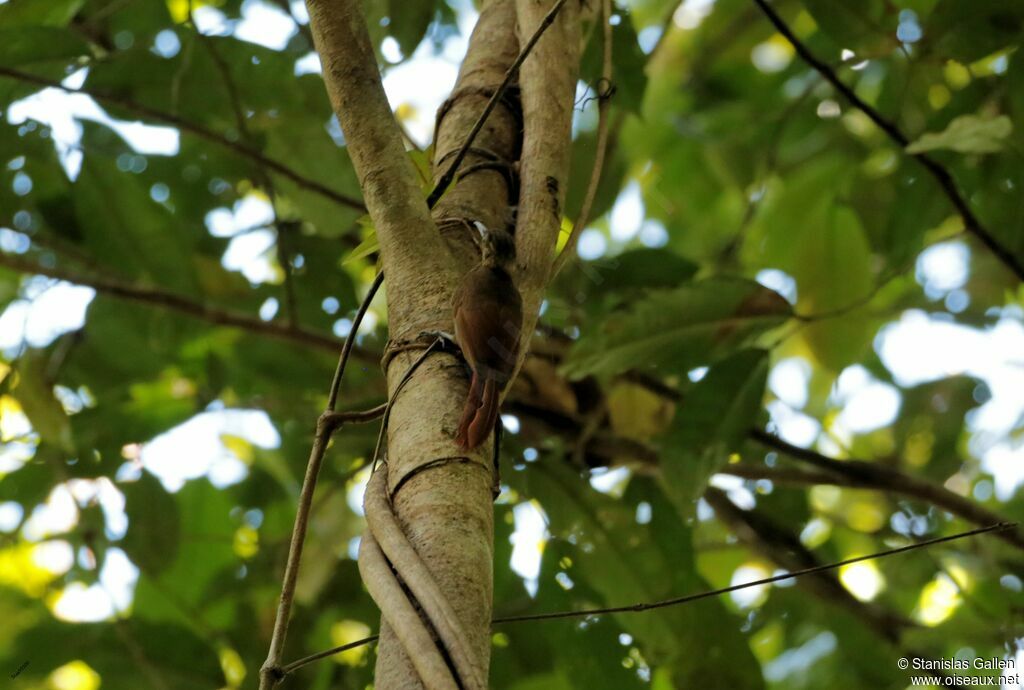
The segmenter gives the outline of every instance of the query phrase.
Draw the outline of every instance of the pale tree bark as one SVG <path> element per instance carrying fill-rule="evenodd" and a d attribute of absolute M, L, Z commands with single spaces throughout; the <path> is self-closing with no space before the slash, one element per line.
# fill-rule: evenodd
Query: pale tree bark
<path fill-rule="evenodd" d="M 580 38 L 577 0 L 568 1 L 520 70 L 525 120 L 521 120 L 514 90 L 491 115 L 460 170 L 467 173 L 440 202 L 431 218 L 380 82 L 379 72 L 358 0 L 307 0 L 313 37 L 321 59 L 327 91 L 342 128 L 379 241 L 388 297 L 389 348 L 384 360 L 390 395 L 394 398 L 387 435 L 386 490 L 397 521 L 461 623 L 478 668 L 485 673 L 489 663 L 493 545 L 492 485 L 494 480 L 490 442 L 471 452 L 458 451 L 453 439 L 468 383 L 462 363 L 452 353 L 430 353 L 395 398 L 395 391 L 428 342 L 421 333 L 452 330 L 451 297 L 461 275 L 478 259 L 471 233 L 471 220 L 497 227 L 508 221 L 510 200 L 507 176 L 496 163 L 514 163 L 522 150 L 522 181 L 516 239 L 520 254 L 518 279 L 527 310 L 523 333 L 531 333 L 550 269 L 560 224 L 571 141 L 571 121 Z M 511 0 L 494 0 L 485 4 L 454 93 L 438 119 L 436 175 L 445 169 L 446 156 L 459 146 L 518 53 L 520 42 L 515 31 L 517 9 L 521 35 L 529 35 L 553 4 L 550 0 L 515 3 Z M 374 687 L 383 689 L 423 687 L 420 676 L 386 621 L 382 622 Z"/>

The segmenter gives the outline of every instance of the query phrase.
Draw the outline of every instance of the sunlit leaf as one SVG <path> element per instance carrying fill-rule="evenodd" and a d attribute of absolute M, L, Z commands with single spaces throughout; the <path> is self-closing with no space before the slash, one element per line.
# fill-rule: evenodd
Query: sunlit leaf
<path fill-rule="evenodd" d="M 712 366 L 701 380 L 691 388 L 680 405 L 673 423 L 662 444 L 665 454 L 662 464 L 662 475 L 668 489 L 684 517 L 690 516 L 711 475 L 723 467 L 730 453 L 736 452 L 750 428 L 754 426 L 763 399 L 769 360 L 767 352 L 753 349 L 742 351 Z"/>
<path fill-rule="evenodd" d="M 679 373 L 714 360 L 758 335 L 783 323 L 792 314 L 788 303 L 777 294 L 755 283 L 736 279 L 714 278 L 686 285 L 677 289 L 654 292 L 632 304 L 627 312 L 611 314 L 599 327 L 583 334 L 572 350 L 565 366 L 566 373 L 574 377 L 590 374 L 610 374 L 636 367 L 660 369 Z"/>
<path fill-rule="evenodd" d="M 917 154 L 938 149 L 947 149 L 962 153 L 992 153 L 1001 151 L 1012 131 L 1012 124 L 1008 116 L 984 117 L 972 115 L 966 115 L 955 118 L 942 132 L 925 134 L 907 146 L 907 153 Z"/>

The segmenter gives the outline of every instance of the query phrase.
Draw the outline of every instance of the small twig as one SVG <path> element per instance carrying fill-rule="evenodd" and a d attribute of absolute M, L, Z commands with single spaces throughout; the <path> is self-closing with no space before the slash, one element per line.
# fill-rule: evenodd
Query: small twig
<path fill-rule="evenodd" d="M 894 122 L 889 120 L 855 93 L 853 89 L 843 82 L 832 68 L 814 55 L 797 37 L 766 0 L 753 0 L 780 34 L 786 38 L 800 57 L 827 80 L 847 101 L 860 110 L 905 152 L 910 141 Z M 960 193 L 950 172 L 933 158 L 923 153 L 909 155 L 919 161 L 934 177 L 962 219 L 966 230 L 974 235 L 1005 265 L 1020 279 L 1024 281 L 1024 264 L 1007 248 L 1001 245 L 970 209 L 968 202 Z"/>
<path fill-rule="evenodd" d="M 603 50 L 602 76 L 597 85 L 598 111 L 599 116 L 595 157 L 583 203 L 564 248 L 553 264 L 549 280 L 553 280 L 560 270 L 574 253 L 576 244 L 589 218 L 593 203 L 596 197 L 606 156 L 609 134 L 608 111 L 611 98 L 614 93 L 614 86 L 612 82 L 612 45 L 611 0 L 602 0 Z"/>
<path fill-rule="evenodd" d="M 470 131 L 451 164 L 442 176 L 428 197 L 427 201 L 428 207 L 433 208 L 455 178 L 455 174 L 487 119 L 505 93 L 521 66 L 545 31 L 553 22 L 566 0 L 557 0 L 538 26 L 534 33 L 523 47 L 515 60 L 506 72 L 504 79 L 489 99 L 479 117 Z"/>
<path fill-rule="evenodd" d="M 281 593 L 267 658 L 260 671 L 260 690 L 270 690 L 283 676 L 280 666 L 283 654 L 308 522 L 318 475 L 332 432 L 338 427 L 338 415 L 335 411 L 338 394 L 346 365 L 362 320 L 383 280 L 383 273 L 379 273 L 360 306 L 343 346 L 332 382 L 325 411 L 318 420 L 316 431 L 300 493 L 284 574 Z"/>
<path fill-rule="evenodd" d="M 68 93 L 86 95 L 100 102 L 122 108 L 147 118 L 167 124 L 206 140 L 222 146 L 241 156 L 260 163 L 303 188 L 332 200 L 343 206 L 365 213 L 366 209 L 361 201 L 335 191 L 316 181 L 304 176 L 282 163 L 266 156 L 262 153 L 252 149 L 239 142 L 232 141 L 221 134 L 176 115 L 160 111 L 119 95 L 108 94 L 83 88 L 75 89 L 64 86 L 61 82 L 41 77 L 4 66 L 0 66 L 0 74 L 23 82 L 62 90 Z"/>
<path fill-rule="evenodd" d="M 826 471 L 778 467 L 770 467 L 763 465 L 743 462 L 726 465 L 719 473 L 749 480 L 767 480 L 781 484 L 790 484 L 811 486 L 818 485 L 829 485 L 860 489 L 874 488 L 875 484 L 862 479 L 839 475 Z"/>
<path fill-rule="evenodd" d="M 121 299 L 164 308 L 220 326 L 232 327 L 298 344 L 336 352 L 341 341 L 330 335 L 302 328 L 291 327 L 234 311 L 209 306 L 201 302 L 159 289 L 136 285 L 100 276 L 78 274 L 61 268 L 44 266 L 12 254 L 0 252 L 0 265 L 22 273 L 41 275 L 92 288 L 100 293 Z M 359 359 L 376 362 L 377 356 L 364 349 L 350 346 Z"/>
<path fill-rule="evenodd" d="M 523 622 L 576 618 L 608 614 L 641 612 L 680 605 L 753 587 L 766 585 L 803 576 L 832 570 L 855 563 L 887 557 L 992 532 L 996 533 L 1017 527 L 1018 523 L 1004 523 L 990 525 L 964 532 L 913 543 L 900 547 L 840 561 L 797 570 L 731 586 L 663 600 L 615 607 L 608 607 L 494 618 L 492 625 Z M 280 669 L 282 677 L 316 661 L 376 641 L 380 636 L 374 635 L 341 646 L 328 649 L 292 662 Z"/>

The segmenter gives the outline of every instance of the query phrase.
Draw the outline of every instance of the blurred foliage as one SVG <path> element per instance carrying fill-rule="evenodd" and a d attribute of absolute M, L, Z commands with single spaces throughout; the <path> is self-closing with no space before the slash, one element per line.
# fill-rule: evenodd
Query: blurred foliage
<path fill-rule="evenodd" d="M 331 196 L 360 197 L 355 176 L 319 77 L 307 70 L 312 49 L 302 3 L 283 0 L 9 0 L 0 5 L 0 66 L 90 91 L 110 118 L 179 130 L 173 153 L 142 153 L 107 120 L 80 116 L 75 141 L 20 112 L 42 85 L 0 74 L 0 250 L 42 271 L 100 286 L 81 326 L 6 350 L 0 364 L 0 669 L 23 688 L 252 687 L 266 653 L 303 465 L 335 362 L 337 344 L 374 275 L 375 239 L 361 211 Z M 970 420 L 991 393 L 965 374 L 901 389 L 896 420 L 870 432 L 836 434 L 840 373 L 859 370 L 892 387 L 897 383 L 871 347 L 881 331 L 911 309 L 978 329 L 1021 318 L 1022 291 L 1011 275 L 969 235 L 933 178 L 801 60 L 750 0 L 633 0 L 616 9 L 610 148 L 586 248 L 552 286 L 541 321 L 553 341 L 567 343 L 554 363 L 537 357 L 536 390 L 552 404 L 505 437 L 505 489 L 495 508 L 495 611 L 500 615 L 652 601 L 717 587 L 802 562 L 827 562 L 884 549 L 900 536 L 952 533 L 967 523 L 921 501 L 879 491 L 739 480 L 727 485 L 740 508 L 730 521 L 698 501 L 713 476 L 739 460 L 771 470 L 791 463 L 747 439 L 782 402 L 765 385 L 772 368 L 784 360 L 807 364 L 807 400 L 799 406 L 825 452 L 883 463 L 1022 520 L 1024 497 L 997 500 Z M 838 587 L 787 586 L 642 613 L 496 627 L 491 682 L 495 688 L 901 688 L 909 681 L 895 666 L 899 656 L 949 657 L 967 647 L 979 658 L 1016 653 L 1024 619 L 1020 551 L 988 537 L 872 564 L 879 587 L 862 604 Z M 777 9 L 807 47 L 945 168 L 993 236 L 1024 259 L 1024 5 L 1016 0 L 779 0 Z M 376 430 L 357 426 L 335 436 L 318 489 L 286 657 L 291 659 L 368 635 L 379 623 L 351 556 L 363 522 L 355 505 Z M 264 411 L 281 440 L 270 444 L 225 431 L 217 441 L 237 472 L 161 482 L 145 464 L 145 445 L 198 416 L 227 410 Z M 367 19 L 385 71 L 436 54 L 459 32 L 468 3 L 367 1 Z M 588 26 L 567 212 L 575 217 L 593 165 L 601 33 Z M 381 402 L 385 391 L 375 363 L 387 332 L 382 300 L 358 342 L 365 354 L 347 373 L 341 405 L 354 410 Z M 920 252 L 950 239 L 969 248 L 969 275 L 957 303 L 914 280 Z M 303 667 L 284 687 L 365 687 L 372 682 L 372 647 Z M 537 581 L 528 584 L 510 566 L 516 505 L 543 511 L 547 532 L 541 548 Z M 20 328 L 16 314 L 57 282 L 0 262 L 2 327 Z M 259 11 L 290 31 L 279 49 L 234 36 L 243 19 Z M 226 266 L 224 255 L 245 236 L 266 237 L 257 278 Z M 597 462 L 569 428 L 598 443 L 606 432 L 649 450 L 620 446 Z M 251 227 L 220 227 L 255 201 L 274 212 Z M 110 585 L 109 573 L 131 561 L 138 581 Z M 909 621 L 897 645 L 878 620 Z M 67 524 L 40 530 L 46 516 L 64 511 Z M 629 467 L 604 476 L 593 465 L 618 463 Z M 218 26 L 198 36 L 193 15 Z M 1024 427 L 1018 419 L 1008 442 L 1018 444 Z M 47 89 L 48 107 L 68 107 Z M 617 210 L 632 203 L 639 220 Z"/>

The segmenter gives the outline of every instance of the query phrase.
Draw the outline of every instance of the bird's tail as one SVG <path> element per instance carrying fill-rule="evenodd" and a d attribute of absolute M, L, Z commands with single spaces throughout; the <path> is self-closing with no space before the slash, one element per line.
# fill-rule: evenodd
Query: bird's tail
<path fill-rule="evenodd" d="M 470 426 L 482 402 L 482 397 L 484 386 L 484 379 L 474 371 L 472 375 L 470 387 L 459 423 L 456 439 L 456 443 L 460 448 L 465 449 L 469 447 L 468 436 Z"/>
<path fill-rule="evenodd" d="M 483 383 L 482 392 L 475 401 L 472 389 L 458 430 L 457 443 L 462 449 L 474 449 L 483 443 L 488 437 L 494 428 L 498 417 L 499 407 L 500 387 L 494 379 L 489 378 Z M 470 414 L 470 405 L 475 405 L 474 413 Z"/>

